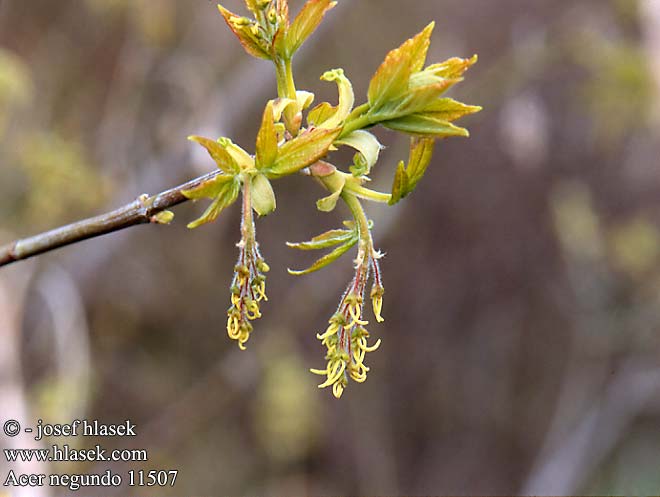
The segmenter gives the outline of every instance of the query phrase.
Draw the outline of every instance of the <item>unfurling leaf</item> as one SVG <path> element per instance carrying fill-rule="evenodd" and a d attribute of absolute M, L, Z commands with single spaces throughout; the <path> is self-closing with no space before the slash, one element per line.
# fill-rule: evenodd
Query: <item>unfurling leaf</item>
<path fill-rule="evenodd" d="M 332 165 L 321 161 L 315 164 L 312 169 L 316 176 L 330 193 L 332 194 L 317 201 L 317 209 L 323 212 L 331 212 L 336 206 L 338 200 L 347 182 L 347 175 L 340 172 Z"/>
<path fill-rule="evenodd" d="M 302 91 L 298 90 L 296 94 L 297 103 L 300 110 L 305 110 L 309 108 L 312 104 L 315 98 L 314 93 L 306 91 Z"/>
<path fill-rule="evenodd" d="M 316 205 L 318 210 L 324 212 L 331 212 L 335 208 L 339 198 L 341 194 L 341 190 L 337 190 L 337 191 L 332 193 L 332 194 L 317 201 Z"/>
<path fill-rule="evenodd" d="M 469 137 L 469 133 L 467 129 L 456 126 L 445 120 L 434 116 L 433 114 L 413 114 L 404 117 L 383 122 L 383 126 L 387 127 L 393 130 L 402 132 L 418 136 L 424 136 L 440 138 L 455 136 Z"/>
<path fill-rule="evenodd" d="M 370 82 L 368 93 L 368 101 L 372 112 L 378 112 L 382 106 L 389 102 L 398 100 L 405 94 L 408 89 L 411 76 L 414 72 L 420 71 L 425 63 L 427 53 L 430 43 L 430 38 L 435 23 L 431 23 L 419 34 L 403 43 L 400 47 L 389 52 L 385 59 Z"/>
<path fill-rule="evenodd" d="M 429 24 L 425 30 L 407 41 L 400 47 L 390 52 L 372 80 L 369 89 L 369 108 L 365 116 L 369 125 L 381 124 L 394 130 L 418 136 L 426 136 L 440 138 L 451 136 L 469 136 L 466 129 L 454 126 L 449 122 L 468 114 L 478 112 L 482 108 L 475 106 L 469 106 L 441 96 L 455 84 L 461 81 L 463 73 L 478 60 L 476 55 L 469 59 L 453 58 L 439 64 L 435 64 L 423 69 L 430 41 L 433 24 Z"/>
<path fill-rule="evenodd" d="M 256 155 L 255 160 L 257 169 L 262 169 L 270 167 L 274 162 L 277 156 L 278 148 L 278 140 L 273 109 L 273 102 L 269 101 L 263 114 L 261 127 L 257 136 L 256 145 Z"/>
<path fill-rule="evenodd" d="M 220 169 L 229 174 L 235 174 L 239 172 L 240 168 L 238 164 L 232 156 L 220 143 L 204 137 L 192 135 L 188 137 L 189 140 L 198 143 L 204 147 Z"/>
<path fill-rule="evenodd" d="M 414 88 L 441 83 L 448 84 L 448 88 L 462 81 L 464 72 L 478 61 L 477 55 L 475 55 L 469 59 L 457 58 L 457 57 L 449 59 L 441 63 L 434 64 L 427 67 L 423 70 L 415 73 L 411 76 L 410 87 Z"/>
<path fill-rule="evenodd" d="M 408 179 L 408 193 L 412 192 L 425 173 L 431 161 L 436 140 L 428 138 L 417 139 L 413 138 L 411 141 L 409 161 L 408 167 L 406 171 Z"/>
<path fill-rule="evenodd" d="M 219 138 L 218 142 L 231 156 L 239 167 L 239 170 L 251 170 L 254 166 L 254 158 L 239 146 L 234 143 L 228 138 Z"/>
<path fill-rule="evenodd" d="M 360 174 L 353 174 L 357 176 L 368 175 L 371 169 L 377 162 L 382 146 L 374 135 L 367 131 L 361 130 L 357 130 L 345 137 L 335 141 L 335 145 L 346 145 L 356 149 L 364 160 L 366 164 L 359 164 L 359 158 L 356 162 L 356 166 L 361 166 L 355 172 Z"/>
<path fill-rule="evenodd" d="M 247 18 L 239 16 L 231 12 L 220 5 L 218 5 L 219 10 L 228 26 L 236 36 L 247 53 L 255 57 L 270 60 L 271 56 L 263 38 L 260 38 L 261 34 L 257 23 Z"/>
<path fill-rule="evenodd" d="M 183 195 L 192 200 L 198 200 L 204 198 L 214 199 L 222 193 L 226 187 L 227 183 L 231 182 L 235 180 L 234 176 L 219 174 L 203 182 L 191 189 L 182 191 Z"/>
<path fill-rule="evenodd" d="M 253 209 L 261 216 L 266 216 L 275 210 L 276 206 L 276 200 L 272 186 L 268 179 L 262 174 L 258 174 L 251 180 L 251 201 Z"/>
<path fill-rule="evenodd" d="M 407 191 L 408 187 L 408 179 L 407 174 L 405 168 L 405 163 L 402 161 L 400 161 L 397 167 L 393 183 L 392 191 L 392 195 L 388 205 L 393 205 L 399 202 L 405 195 Z"/>
<path fill-rule="evenodd" d="M 452 84 L 452 80 L 445 80 L 440 82 L 429 84 L 429 85 L 411 88 L 406 95 L 391 112 L 394 118 L 420 112 L 425 112 L 427 108 L 437 102 Z"/>
<path fill-rule="evenodd" d="M 277 178 L 292 174 L 316 162 L 327 154 L 330 147 L 341 131 L 341 128 L 335 129 L 326 129 L 319 128 L 311 130 L 307 130 L 280 147 L 277 158 L 273 166 L 265 172 L 269 178 Z"/>
<path fill-rule="evenodd" d="M 479 106 L 467 105 L 450 98 L 442 98 L 434 101 L 425 107 L 424 112 L 429 114 L 436 118 L 448 121 L 453 121 L 467 115 L 477 113 L 483 109 Z"/>
<path fill-rule="evenodd" d="M 327 102 L 323 102 L 309 111 L 307 118 L 308 123 L 310 126 L 317 127 L 321 124 L 326 121 L 334 115 L 336 111 L 336 107 Z"/>
<path fill-rule="evenodd" d="M 327 72 L 322 75 L 321 80 L 330 82 L 334 81 L 337 83 L 339 94 L 339 104 L 335 107 L 329 106 L 334 112 L 321 121 L 316 121 L 316 125 L 327 129 L 339 127 L 343 124 L 353 108 L 355 99 L 352 85 L 350 81 L 345 75 L 343 69 L 336 69 Z"/>
<path fill-rule="evenodd" d="M 291 24 L 286 35 L 286 57 L 291 58 L 304 42 L 316 29 L 322 20 L 326 12 L 334 7 L 338 2 L 330 0 L 309 0 L 302 9 Z"/>
<path fill-rule="evenodd" d="M 411 138 L 410 153 L 407 169 L 402 160 L 399 164 L 395 176 L 392 189 L 392 196 L 389 202 L 392 205 L 396 204 L 404 197 L 411 193 L 423 176 L 430 163 L 432 156 L 435 140 L 432 138 Z"/>
<path fill-rule="evenodd" d="M 237 179 L 232 178 L 233 181 L 229 181 L 223 184 L 214 200 L 201 217 L 194 221 L 188 224 L 188 228 L 192 229 L 200 226 L 206 223 L 214 221 L 224 209 L 236 201 L 240 192 L 240 183 Z M 185 191 L 183 195 L 187 195 Z"/>
<path fill-rule="evenodd" d="M 348 240 L 331 252 L 317 260 L 313 265 L 304 270 L 294 270 L 288 269 L 289 274 L 296 275 L 296 276 L 309 274 L 325 267 L 335 261 L 354 246 L 358 240 L 358 236 L 354 235 L 353 237 L 348 238 Z"/>
<path fill-rule="evenodd" d="M 324 233 L 313 238 L 309 241 L 296 243 L 286 242 L 288 247 L 307 251 L 310 250 L 318 250 L 327 248 L 348 242 L 353 237 L 355 237 L 355 230 L 354 228 L 350 230 L 341 229 L 331 230 Z"/>
<path fill-rule="evenodd" d="M 478 57 L 475 53 L 471 58 L 467 59 L 456 57 L 451 58 L 443 62 L 429 66 L 427 70 L 442 78 L 448 78 L 450 79 L 461 78 L 467 69 L 473 65 L 478 61 Z"/>

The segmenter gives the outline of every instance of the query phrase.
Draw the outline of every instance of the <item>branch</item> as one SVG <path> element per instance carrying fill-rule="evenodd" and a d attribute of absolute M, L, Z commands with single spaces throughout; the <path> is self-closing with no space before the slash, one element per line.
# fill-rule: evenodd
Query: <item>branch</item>
<path fill-rule="evenodd" d="M 134 201 L 113 211 L 51 230 L 28 238 L 17 240 L 6 245 L 0 247 L 0 267 L 25 259 L 68 245 L 140 224 L 159 223 L 155 216 L 169 208 L 190 200 L 183 195 L 182 191 L 194 188 L 203 182 L 212 178 L 222 171 L 217 170 L 165 191 L 152 196 L 144 194 Z"/>

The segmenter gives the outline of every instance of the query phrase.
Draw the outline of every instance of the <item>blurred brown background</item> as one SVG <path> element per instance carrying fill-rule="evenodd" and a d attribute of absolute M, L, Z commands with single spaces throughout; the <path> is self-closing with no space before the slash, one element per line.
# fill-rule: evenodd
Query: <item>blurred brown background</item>
<path fill-rule="evenodd" d="M 385 251 L 385 323 L 369 328 L 384 344 L 367 362 L 373 368 L 365 385 L 351 384 L 340 402 L 315 387 L 319 379 L 306 371 L 323 363 L 324 350 L 314 335 L 323 329 L 351 275 L 350 258 L 312 276 L 294 280 L 285 270 L 305 263 L 284 242 L 302 240 L 339 224 L 346 212 L 317 213 L 313 202 L 325 193 L 302 176 L 275 183 L 279 210 L 256 226 L 261 247 L 270 267 L 267 304 L 245 353 L 227 338 L 224 324 L 238 235 L 238 206 L 228 210 L 217 223 L 189 233 L 184 225 L 201 212 L 202 205 L 181 205 L 171 227 L 141 227 L 83 243 L 0 270 L 0 418 L 63 422 L 82 417 L 137 423 L 137 440 L 104 440 L 106 448 L 148 448 L 150 462 L 111 466 L 115 469 L 180 469 L 175 489 L 130 489 L 130 495 L 316 495 L 657 493 L 660 488 L 660 167 L 660 0 L 449 0 L 342 0 L 295 61 L 298 87 L 334 101 L 336 88 L 317 79 L 324 70 L 343 66 L 362 102 L 370 77 L 386 53 L 434 19 L 437 23 L 429 61 L 478 53 L 481 59 L 452 94 L 485 110 L 463 121 L 473 137 L 442 141 L 424 181 L 411 197 L 394 208 L 368 206 L 377 246 Z M 229 136 L 251 150 L 264 102 L 274 96 L 275 78 L 269 63 L 250 59 L 231 36 L 212 2 L 199 0 L 0 0 L 0 243 L 117 207 L 144 192 L 155 193 L 213 168 L 211 161 L 184 138 L 188 135 Z M 406 139 L 379 131 L 387 148 L 374 175 L 376 188 L 388 189 L 396 162 L 406 154 Z M 103 472 L 107 465 L 70 464 L 51 467 L 23 465 L 29 472 Z M 10 440 L 2 435 L 3 446 L 37 446 L 21 436 Z M 83 495 L 129 495 L 125 489 L 81 491 Z M 13 495 L 68 495 L 62 488 Z M 243 10 L 239 0 L 226 0 L 228 9 Z M 80 439 L 68 442 L 82 447 L 96 442 Z"/>

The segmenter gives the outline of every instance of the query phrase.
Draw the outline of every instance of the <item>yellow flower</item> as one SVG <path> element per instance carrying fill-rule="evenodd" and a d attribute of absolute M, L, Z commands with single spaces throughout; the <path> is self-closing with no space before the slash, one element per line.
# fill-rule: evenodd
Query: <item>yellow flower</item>
<path fill-rule="evenodd" d="M 381 316 L 383 288 L 377 260 L 381 255 L 372 249 L 359 251 L 355 276 L 343 296 L 337 311 L 329 321 L 329 325 L 324 333 L 317 334 L 317 338 L 327 347 L 326 361 L 326 369 L 310 369 L 312 373 L 327 377 L 325 381 L 319 385 L 319 389 L 332 386 L 333 396 L 340 398 L 348 383 L 348 378 L 359 383 L 366 381 L 369 369 L 364 362 L 366 353 L 375 351 L 380 345 L 381 339 L 377 340 L 372 346 L 368 345 L 369 333 L 365 327 L 369 323 L 363 319 L 364 295 L 371 269 L 374 273 L 374 282 L 371 294 L 374 314 L 379 322 L 383 321 Z"/>
<path fill-rule="evenodd" d="M 266 273 L 270 269 L 260 254 L 257 242 L 250 198 L 250 187 L 248 182 L 244 187 L 243 200 L 243 214 L 241 227 L 242 239 L 237 245 L 239 249 L 239 257 L 236 265 L 231 288 L 231 306 L 228 311 L 227 332 L 230 338 L 237 341 L 240 349 L 245 350 L 245 345 L 253 329 L 251 321 L 261 318 L 260 302 L 267 300 L 265 289 Z"/>

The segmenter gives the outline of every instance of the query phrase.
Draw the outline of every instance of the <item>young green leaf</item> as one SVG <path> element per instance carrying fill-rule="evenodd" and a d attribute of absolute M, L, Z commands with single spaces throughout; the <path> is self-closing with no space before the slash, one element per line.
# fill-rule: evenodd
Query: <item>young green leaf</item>
<path fill-rule="evenodd" d="M 272 58 L 265 46 L 264 42 L 257 37 L 259 32 L 258 28 L 256 23 L 247 18 L 239 16 L 231 12 L 220 5 L 217 5 L 226 23 L 235 35 L 247 53 L 255 57 L 270 60 Z"/>
<path fill-rule="evenodd" d="M 471 58 L 467 59 L 456 57 L 451 58 L 443 62 L 431 65 L 426 70 L 434 74 L 439 77 L 451 79 L 462 78 L 463 74 L 473 65 L 478 61 L 478 57 L 475 53 Z"/>
<path fill-rule="evenodd" d="M 297 276 L 309 274 L 325 267 L 339 258 L 356 244 L 358 240 L 358 236 L 354 236 L 331 252 L 319 259 L 311 266 L 307 269 L 303 270 L 294 270 L 288 269 L 289 274 L 295 275 Z"/>
<path fill-rule="evenodd" d="M 372 113 L 376 113 L 387 103 L 400 99 L 408 89 L 411 75 L 422 68 L 425 62 L 427 53 L 430 43 L 430 38 L 435 23 L 431 23 L 419 34 L 403 43 L 400 47 L 389 52 L 385 59 L 370 82 L 368 93 L 368 100 Z"/>
<path fill-rule="evenodd" d="M 399 164 L 395 176 L 392 189 L 392 196 L 389 202 L 392 206 L 412 192 L 423 176 L 431 161 L 435 140 L 432 138 L 411 138 L 410 153 L 407 169 L 402 160 Z"/>
<path fill-rule="evenodd" d="M 272 186 L 268 179 L 262 174 L 256 174 L 251 181 L 251 201 L 253 209 L 261 216 L 266 216 L 275 210 L 276 206 L 276 200 Z"/>
<path fill-rule="evenodd" d="M 287 246 L 297 249 L 306 251 L 313 250 L 318 250 L 327 248 L 347 242 L 350 238 L 355 237 L 355 230 L 336 229 L 328 231 L 309 240 L 311 241 L 294 243 L 287 242 Z"/>
<path fill-rule="evenodd" d="M 389 205 L 393 205 L 399 202 L 406 194 L 408 187 L 408 179 L 407 174 L 405 170 L 405 165 L 403 161 L 400 161 L 397 167 L 393 183 L 392 189 L 392 193 L 391 197 L 389 201 Z"/>
<path fill-rule="evenodd" d="M 254 160 L 252 156 L 239 146 L 233 143 L 231 139 L 227 138 L 218 138 L 218 144 L 227 151 L 239 167 L 239 170 L 251 170 L 255 165 Z"/>
<path fill-rule="evenodd" d="M 337 107 L 333 106 L 327 102 L 323 102 L 309 111 L 307 118 L 308 124 L 311 126 L 318 127 L 320 126 L 334 115 L 337 111 Z"/>
<path fill-rule="evenodd" d="M 338 87 L 339 97 L 339 102 L 337 107 L 332 107 L 335 111 L 335 113 L 322 122 L 318 123 L 318 126 L 329 129 L 338 127 L 342 125 L 352 110 L 354 105 L 355 99 L 352 85 L 350 81 L 345 75 L 343 69 L 334 69 L 323 74 L 321 80 L 330 82 L 335 81 Z"/>
<path fill-rule="evenodd" d="M 256 145 L 256 156 L 255 160 L 257 169 L 262 169 L 270 167 L 276 159 L 278 150 L 277 132 L 274 124 L 273 102 L 269 101 L 263 114 L 261 127 L 257 136 Z"/>
<path fill-rule="evenodd" d="M 434 114 L 413 114 L 404 117 L 383 122 L 383 126 L 387 127 L 393 130 L 402 132 L 418 136 L 424 136 L 440 138 L 455 136 L 469 137 L 469 133 L 467 129 L 456 126 L 445 120 L 434 116 Z"/>
<path fill-rule="evenodd" d="M 401 117 L 409 114 L 427 112 L 427 108 L 436 103 L 452 84 L 452 80 L 441 80 L 440 82 L 418 87 L 411 88 L 405 96 L 392 111 L 392 117 Z"/>
<path fill-rule="evenodd" d="M 198 200 L 204 198 L 214 199 L 222 193 L 226 187 L 227 183 L 234 181 L 234 176 L 220 174 L 201 183 L 193 189 L 185 190 L 182 191 L 183 195 L 192 200 Z"/>
<path fill-rule="evenodd" d="M 189 140 L 198 143 L 204 147 L 220 169 L 229 174 L 235 174 L 240 171 L 240 167 L 234 159 L 221 144 L 217 142 L 204 137 L 192 135 L 188 137 Z"/>
<path fill-rule="evenodd" d="M 483 109 L 479 106 L 467 105 L 450 98 L 442 98 L 434 101 L 427 105 L 423 111 L 423 112 L 432 114 L 436 118 L 448 121 L 453 121 L 467 115 L 477 113 Z"/>
<path fill-rule="evenodd" d="M 287 142 L 280 147 L 277 158 L 274 164 L 267 172 L 268 178 L 277 178 L 292 174 L 314 163 L 326 155 L 331 145 L 341 131 L 341 128 L 333 129 L 326 129 L 318 128 L 313 130 L 309 130 L 301 134 L 297 137 Z"/>
<path fill-rule="evenodd" d="M 329 212 L 333 211 L 336 205 L 341 194 L 341 190 L 337 190 L 330 195 L 321 199 L 317 201 L 316 205 L 318 210 L 322 212 Z"/>
<path fill-rule="evenodd" d="M 448 88 L 464 80 L 463 75 L 470 67 L 476 63 L 478 59 L 476 55 L 469 59 L 453 58 L 443 62 L 429 66 L 422 71 L 417 72 L 412 75 L 410 81 L 410 88 L 415 88 L 434 84 L 443 83 L 448 84 Z"/>
<path fill-rule="evenodd" d="M 358 152 L 354 155 L 353 160 L 353 164 L 348 169 L 355 178 L 359 178 L 366 177 L 370 172 L 370 168 L 369 164 L 365 158 L 362 154 Z"/>
<path fill-rule="evenodd" d="M 240 182 L 235 180 L 225 183 L 215 199 L 200 218 L 188 224 L 188 229 L 193 229 L 210 222 L 214 221 L 224 209 L 236 201 L 240 192 Z"/>
<path fill-rule="evenodd" d="M 309 108 L 312 104 L 314 102 L 315 96 L 312 92 L 298 90 L 296 93 L 296 98 L 298 106 L 300 110 L 305 110 Z"/>
<path fill-rule="evenodd" d="M 287 58 L 291 58 L 296 51 L 301 47 L 304 42 L 316 29 L 321 22 L 326 12 L 335 6 L 338 2 L 331 0 L 309 0 L 304 6 L 291 25 L 286 34 L 286 54 Z"/>
<path fill-rule="evenodd" d="M 344 145 L 349 146 L 355 149 L 359 152 L 366 162 L 366 166 L 360 175 L 368 175 L 371 169 L 376 163 L 383 147 L 374 135 L 367 131 L 361 130 L 357 130 L 345 137 L 335 141 L 335 145 Z"/>
<path fill-rule="evenodd" d="M 425 173 L 431 161 L 435 144 L 435 139 L 429 138 L 413 138 L 411 140 L 409 162 L 407 170 L 408 184 L 408 193 L 412 192 Z"/>
<path fill-rule="evenodd" d="M 311 169 L 312 174 L 316 177 L 331 194 L 328 196 L 317 201 L 317 209 L 323 212 L 330 212 L 334 209 L 341 194 L 347 182 L 347 174 L 337 171 L 336 167 L 331 164 L 323 162 L 317 162 Z"/>

